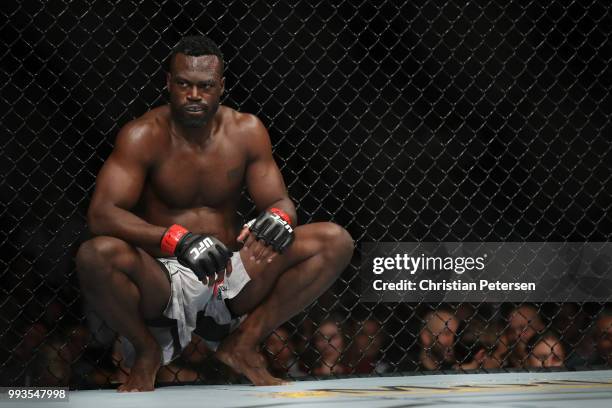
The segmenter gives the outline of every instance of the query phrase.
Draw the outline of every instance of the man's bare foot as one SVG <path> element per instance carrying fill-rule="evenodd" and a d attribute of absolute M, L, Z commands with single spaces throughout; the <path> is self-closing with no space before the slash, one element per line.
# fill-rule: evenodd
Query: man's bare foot
<path fill-rule="evenodd" d="M 137 353 L 134 364 L 131 368 L 128 379 L 125 383 L 118 387 L 117 392 L 130 392 L 153 391 L 155 382 L 156 375 L 161 365 L 161 359 L 162 355 L 159 346 L 156 344 Z"/>
<path fill-rule="evenodd" d="M 248 343 L 241 340 L 237 331 L 223 341 L 215 354 L 216 358 L 236 371 L 246 376 L 254 385 L 259 386 L 284 385 L 289 383 L 273 376 L 268 372 L 266 361 L 262 355 L 257 350 L 255 345 L 248 345 Z"/>

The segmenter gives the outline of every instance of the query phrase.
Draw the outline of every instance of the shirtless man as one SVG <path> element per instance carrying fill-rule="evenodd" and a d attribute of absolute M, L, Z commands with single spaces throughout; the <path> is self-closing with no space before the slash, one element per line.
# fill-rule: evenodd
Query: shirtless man
<path fill-rule="evenodd" d="M 329 288 L 350 261 L 354 243 L 346 230 L 332 223 L 319 223 L 297 226 L 296 212 L 272 155 L 270 139 L 264 126 L 256 117 L 219 105 L 224 88 L 223 58 L 215 44 L 205 37 L 186 37 L 174 48 L 166 81 L 171 103 L 152 110 L 124 126 L 118 134 L 114 149 L 97 176 L 96 186 L 88 212 L 88 225 L 95 237 L 82 244 L 76 256 L 77 269 L 84 297 L 110 326 L 123 336 L 132 353 L 131 370 L 127 381 L 118 388 L 120 392 L 153 390 L 156 374 L 161 364 L 166 364 L 188 344 L 192 332 L 200 322 L 213 320 L 222 328 L 232 328 L 220 341 L 215 355 L 219 360 L 246 376 L 256 385 L 274 385 L 282 382 L 269 374 L 257 346 L 270 332 L 299 312 Z M 260 213 L 256 222 L 240 227 L 237 217 L 237 206 L 244 185 Z M 161 319 L 175 323 L 174 330 L 151 327 L 148 322 Z M 205 338 L 210 330 L 200 329 L 199 333 Z"/>

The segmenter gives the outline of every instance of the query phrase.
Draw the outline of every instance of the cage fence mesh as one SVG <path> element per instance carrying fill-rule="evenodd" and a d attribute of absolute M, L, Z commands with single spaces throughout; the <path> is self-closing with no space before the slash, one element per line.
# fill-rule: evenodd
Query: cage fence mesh
<path fill-rule="evenodd" d="M 220 45 L 226 60 L 226 105 L 258 116 L 269 130 L 275 155 L 302 223 L 329 220 L 344 226 L 357 241 L 608 241 L 612 232 L 611 205 L 611 6 L 607 1 L 390 1 L 277 2 L 69 1 L 5 1 L 1 7 L 2 68 L 0 72 L 1 166 L 0 378 L 2 385 L 69 385 L 76 388 L 111 385 L 124 377 L 115 335 L 82 301 L 73 259 L 79 244 L 88 237 L 85 215 L 98 171 L 110 153 L 118 130 L 128 121 L 167 101 L 164 63 L 175 43 L 184 35 L 207 34 Z M 469 368 L 510 369 L 564 364 L 568 368 L 612 366 L 609 303 L 458 304 L 360 303 L 358 279 L 359 247 L 351 264 L 328 292 L 266 339 L 263 348 L 273 373 L 289 377 L 452 370 L 459 373 Z M 196 337 L 180 358 L 157 375 L 160 382 L 234 382 L 244 380 L 212 358 L 212 354 Z M 246 195 L 240 209 L 244 219 L 253 214 L 253 206 Z"/>

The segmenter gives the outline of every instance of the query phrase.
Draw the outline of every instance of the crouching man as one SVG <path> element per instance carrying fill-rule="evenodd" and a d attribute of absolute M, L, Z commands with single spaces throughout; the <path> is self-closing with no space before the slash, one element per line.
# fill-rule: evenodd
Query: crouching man
<path fill-rule="evenodd" d="M 256 385 L 274 385 L 282 382 L 269 374 L 257 346 L 270 332 L 299 312 L 329 288 L 350 261 L 354 243 L 346 230 L 332 223 L 319 223 L 297 226 L 296 212 L 278 168 L 273 159 L 270 140 L 266 129 L 256 117 L 219 105 L 224 90 L 223 57 L 215 44 L 205 37 L 187 37 L 178 43 L 171 56 L 166 82 L 171 102 L 148 112 L 123 127 L 117 137 L 114 149 L 97 176 L 96 186 L 88 212 L 88 225 L 95 237 L 80 246 L 76 259 L 79 278 L 84 297 L 107 323 L 122 336 L 123 355 L 131 369 L 127 380 L 118 391 L 152 391 L 159 367 L 177 357 L 190 340 L 193 332 L 201 336 L 214 349 L 219 360 L 246 376 Z M 244 185 L 261 214 L 245 226 L 237 220 L 237 206 Z"/>

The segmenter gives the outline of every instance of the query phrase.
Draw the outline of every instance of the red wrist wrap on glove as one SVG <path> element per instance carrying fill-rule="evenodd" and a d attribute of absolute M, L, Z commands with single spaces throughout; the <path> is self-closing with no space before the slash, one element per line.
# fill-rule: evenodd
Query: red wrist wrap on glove
<path fill-rule="evenodd" d="M 162 238 L 161 243 L 161 249 L 163 253 L 174 255 L 175 250 L 178 243 L 184 235 L 188 233 L 188 230 L 178 224 L 174 224 L 167 229 Z"/>
<path fill-rule="evenodd" d="M 277 208 L 270 208 L 269 211 L 279 216 L 284 220 L 290 225 L 292 224 L 292 222 L 290 216 L 282 210 Z"/>

